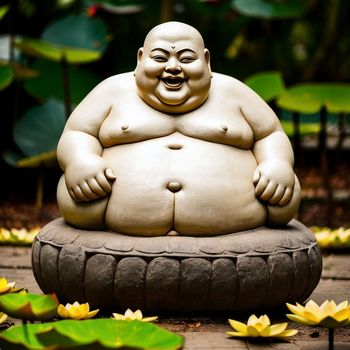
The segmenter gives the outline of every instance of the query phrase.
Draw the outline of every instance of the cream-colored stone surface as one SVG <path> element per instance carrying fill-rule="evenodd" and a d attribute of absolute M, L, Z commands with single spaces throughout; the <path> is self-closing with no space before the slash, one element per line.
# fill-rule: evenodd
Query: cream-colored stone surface
<path fill-rule="evenodd" d="M 111 77 L 102 82 L 82 101 L 69 118 L 58 146 L 58 158 L 64 173 L 58 187 L 58 201 L 63 217 L 74 226 L 86 229 L 105 228 L 127 234 L 151 236 L 164 235 L 171 231 L 184 235 L 193 234 L 198 236 L 219 235 L 258 227 L 264 224 L 276 225 L 288 223 L 298 209 L 300 198 L 300 185 L 293 172 L 293 152 L 289 141 L 276 116 L 267 104 L 247 86 L 234 78 L 210 71 L 210 55 L 199 32 L 189 25 L 177 22 L 168 22 L 153 28 L 147 36 L 143 46 L 138 52 L 135 72 L 129 72 Z"/>

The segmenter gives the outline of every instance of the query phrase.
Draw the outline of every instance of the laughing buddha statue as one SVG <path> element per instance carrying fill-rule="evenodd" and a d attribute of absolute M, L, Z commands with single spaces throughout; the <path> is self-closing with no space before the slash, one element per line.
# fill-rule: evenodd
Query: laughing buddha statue
<path fill-rule="evenodd" d="M 171 234 L 186 236 L 206 236 L 223 235 L 264 226 L 280 226 L 288 223 L 296 213 L 300 200 L 300 185 L 293 171 L 293 152 L 289 141 L 272 109 L 251 89 L 234 78 L 211 71 L 210 54 L 199 32 L 189 25 L 177 22 L 168 22 L 155 27 L 147 34 L 143 47 L 138 50 L 136 71 L 113 76 L 100 83 L 77 107 L 69 118 L 58 146 L 58 160 L 64 172 L 58 187 L 58 204 L 64 219 L 72 226 L 83 229 L 105 229 L 127 235 L 156 236 Z"/>

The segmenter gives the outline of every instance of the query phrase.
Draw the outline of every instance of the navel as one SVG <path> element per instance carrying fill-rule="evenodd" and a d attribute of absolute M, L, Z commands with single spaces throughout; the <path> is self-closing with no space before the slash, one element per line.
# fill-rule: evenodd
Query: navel
<path fill-rule="evenodd" d="M 175 150 L 179 150 L 183 148 L 183 145 L 175 143 L 176 144 L 169 144 L 167 147 L 170 149 Z"/>
<path fill-rule="evenodd" d="M 178 182 L 169 182 L 167 186 L 168 190 L 169 190 L 174 193 L 175 193 L 181 190 L 182 188 L 181 184 Z"/>

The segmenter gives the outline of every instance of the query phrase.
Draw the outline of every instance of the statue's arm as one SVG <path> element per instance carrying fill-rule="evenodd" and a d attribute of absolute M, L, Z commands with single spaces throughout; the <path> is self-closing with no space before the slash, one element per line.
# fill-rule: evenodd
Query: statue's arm
<path fill-rule="evenodd" d="M 253 131 L 255 141 L 252 150 L 258 165 L 254 174 L 253 183 L 254 181 L 256 196 L 272 205 L 286 205 L 291 199 L 293 194 L 295 181 L 295 175 L 293 169 L 294 158 L 292 146 L 277 117 L 270 107 L 257 95 L 249 89 L 245 100 L 241 107 L 241 110 L 243 115 Z"/>
<path fill-rule="evenodd" d="M 88 201 L 105 196 L 111 191 L 111 182 L 116 178 L 112 171 L 110 170 L 102 157 L 103 148 L 98 138 L 99 129 L 109 112 L 111 107 L 109 90 L 101 83 L 78 105 L 69 118 L 58 144 L 57 155 L 59 163 L 65 174 L 66 183 L 68 191 L 73 199 L 77 201 Z"/>

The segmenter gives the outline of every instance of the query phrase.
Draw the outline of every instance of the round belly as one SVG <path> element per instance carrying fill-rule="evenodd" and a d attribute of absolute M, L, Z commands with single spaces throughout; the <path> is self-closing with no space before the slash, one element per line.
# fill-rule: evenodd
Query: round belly
<path fill-rule="evenodd" d="M 137 235 L 164 235 L 173 229 L 182 235 L 206 236 L 230 233 L 257 227 L 265 223 L 266 217 L 266 209 L 256 198 L 252 181 L 256 163 L 251 151 L 238 149 L 230 146 L 194 139 L 178 134 L 131 144 L 121 145 L 105 149 L 103 156 L 117 176 L 107 208 L 105 220 L 108 228 L 118 232 Z"/>

